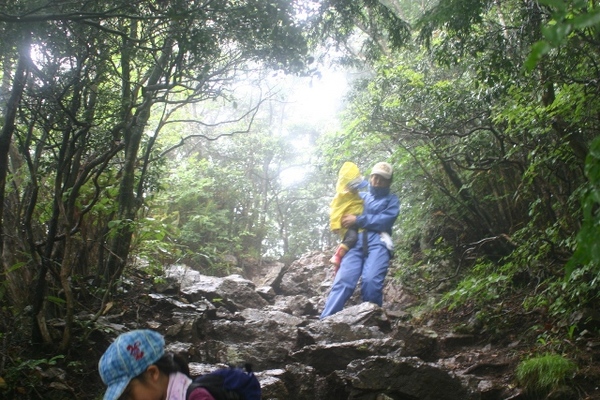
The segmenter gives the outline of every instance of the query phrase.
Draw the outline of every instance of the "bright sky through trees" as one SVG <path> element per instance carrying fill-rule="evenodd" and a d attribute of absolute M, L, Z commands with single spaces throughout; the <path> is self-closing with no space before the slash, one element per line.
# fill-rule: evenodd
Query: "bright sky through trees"
<path fill-rule="evenodd" d="M 324 70 L 320 78 L 313 77 L 310 84 L 297 85 L 295 92 L 290 95 L 293 111 L 290 117 L 291 122 L 295 122 L 309 121 L 314 124 L 320 125 L 323 124 L 331 129 L 337 129 L 339 126 L 338 114 L 347 88 L 346 76 L 343 72 L 331 70 Z"/>
<path fill-rule="evenodd" d="M 309 125 L 317 130 L 321 134 L 339 129 L 341 125 L 339 115 L 348 86 L 346 75 L 343 71 L 327 70 L 322 71 L 320 77 L 315 76 L 301 80 L 295 84 L 289 94 L 287 111 L 285 118 L 289 125 Z M 292 185 L 302 182 L 305 177 L 305 167 L 293 167 L 281 172 L 280 179 L 284 185 Z M 292 141 L 295 147 L 308 156 L 312 153 L 312 145 L 309 141 L 308 136 L 301 135 Z"/>

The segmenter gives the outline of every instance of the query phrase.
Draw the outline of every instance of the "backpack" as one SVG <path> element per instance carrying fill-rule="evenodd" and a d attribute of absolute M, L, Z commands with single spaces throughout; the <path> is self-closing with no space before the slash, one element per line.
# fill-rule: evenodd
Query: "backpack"
<path fill-rule="evenodd" d="M 261 400 L 261 389 L 260 384 L 251 369 L 250 364 L 246 364 L 244 369 L 240 368 L 222 368 L 207 374 L 195 377 L 187 390 L 186 399 L 188 399 L 192 391 L 199 387 L 203 387 L 217 400 Z"/>

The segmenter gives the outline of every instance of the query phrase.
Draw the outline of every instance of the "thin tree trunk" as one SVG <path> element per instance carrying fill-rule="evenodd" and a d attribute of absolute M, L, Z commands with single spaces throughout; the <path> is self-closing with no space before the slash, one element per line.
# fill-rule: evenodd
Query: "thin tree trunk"
<path fill-rule="evenodd" d="M 142 97 L 142 101 L 131 121 L 124 130 L 125 154 L 125 161 L 118 196 L 119 209 L 117 218 L 120 222 L 115 236 L 111 243 L 111 249 L 107 263 L 106 277 L 112 285 L 120 276 L 126 263 L 130 248 L 133 232 L 133 223 L 136 218 L 136 214 L 141 205 L 141 200 L 135 191 L 135 176 L 140 145 L 143 133 L 150 116 L 151 107 L 154 103 L 154 92 L 150 90 L 145 90 Z M 166 65 L 172 51 L 172 40 L 166 40 L 162 54 L 149 75 L 147 82 L 147 87 L 155 87 L 158 83 L 167 69 Z M 125 53 L 125 60 L 128 60 L 129 55 Z M 144 179 L 143 175 L 138 179 Z M 124 71 L 127 66 L 123 65 Z M 123 83 L 128 86 L 128 82 Z"/>
<path fill-rule="evenodd" d="M 4 125 L 0 133 L 0 238 L 3 236 L 2 218 L 4 210 L 5 187 L 8 170 L 8 155 L 13 134 L 15 130 L 15 122 L 18 108 L 24 89 L 28 74 L 30 47 L 30 40 L 29 35 L 25 29 L 23 34 L 26 35 L 23 40 L 19 50 L 19 56 L 16 68 L 11 94 L 6 106 L 4 116 Z M 0 253 L 4 252 L 2 242 L 4 241 L 0 240 Z"/>

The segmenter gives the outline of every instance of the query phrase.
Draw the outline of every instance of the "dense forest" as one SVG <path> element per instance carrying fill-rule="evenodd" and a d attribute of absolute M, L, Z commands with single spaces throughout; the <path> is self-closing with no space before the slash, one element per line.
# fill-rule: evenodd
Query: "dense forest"
<path fill-rule="evenodd" d="M 393 189 L 401 199 L 401 212 L 395 228 L 397 279 L 413 292 L 437 295 L 436 307 L 451 310 L 466 306 L 478 308 L 480 318 L 500 325 L 505 321 L 504 298 L 519 297 L 519 312 L 542 312 L 548 326 L 532 330 L 532 357 L 550 353 L 565 357 L 573 350 L 568 345 L 583 333 L 596 336 L 600 261 L 598 205 L 600 201 L 600 16 L 597 2 L 552 0 L 534 1 L 433 0 L 424 2 L 349 0 L 266 1 L 112 0 L 97 2 L 16 0 L 0 2 L 0 45 L 2 61 L 0 92 L 0 245 L 2 268 L 0 283 L 1 325 L 0 388 L 3 392 L 34 396 L 38 382 L 30 371 L 39 364 L 60 362 L 73 374 L 70 349 L 90 331 L 133 266 L 141 265 L 158 278 L 166 264 L 183 263 L 207 274 L 224 275 L 247 260 L 278 259 L 288 263 L 309 250 L 332 248 L 337 238 L 328 231 L 328 209 L 338 168 L 346 161 L 355 161 L 366 174 L 375 161 L 386 160 L 395 167 Z M 294 91 L 326 79 L 324 71 L 332 68 L 347 74 L 351 87 L 339 112 L 339 124 L 314 118 L 288 119 Z M 84 310 L 94 316 L 84 321 L 76 317 Z M 63 320 L 58 329 L 47 321 Z"/>

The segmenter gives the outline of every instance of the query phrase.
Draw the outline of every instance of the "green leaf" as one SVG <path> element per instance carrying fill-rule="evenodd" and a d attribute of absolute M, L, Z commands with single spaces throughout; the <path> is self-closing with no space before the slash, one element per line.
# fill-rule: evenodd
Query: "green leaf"
<path fill-rule="evenodd" d="M 565 2 L 561 0 L 540 0 L 539 2 L 542 4 L 555 8 L 557 10 L 565 12 L 568 8 L 568 4 Z"/>
<path fill-rule="evenodd" d="M 118 227 L 118 226 L 121 222 L 121 220 L 112 220 L 108 222 L 108 228 L 110 229 L 114 229 L 112 228 Z"/>
<path fill-rule="evenodd" d="M 583 29 L 595 26 L 600 24 L 600 10 L 595 10 L 585 14 L 578 15 L 572 19 L 572 24 L 575 29 Z"/>
<path fill-rule="evenodd" d="M 19 262 L 12 265 L 7 271 L 8 273 L 13 272 L 17 270 L 26 265 L 27 265 L 27 262 L 22 261 L 24 262 Z"/>
<path fill-rule="evenodd" d="M 541 58 L 550 51 L 551 47 L 549 43 L 545 41 L 538 41 L 533 45 L 530 53 L 524 65 L 527 71 L 532 71 L 535 67 Z"/>
<path fill-rule="evenodd" d="M 47 300 L 53 303 L 58 304 L 64 304 L 67 302 L 63 299 L 58 297 L 52 296 L 47 296 Z"/>
<path fill-rule="evenodd" d="M 549 43 L 556 47 L 557 47 L 564 43 L 567 36 L 571 31 L 571 24 L 561 24 L 563 23 L 549 26 L 542 27 L 541 31 L 543 35 Z"/>

